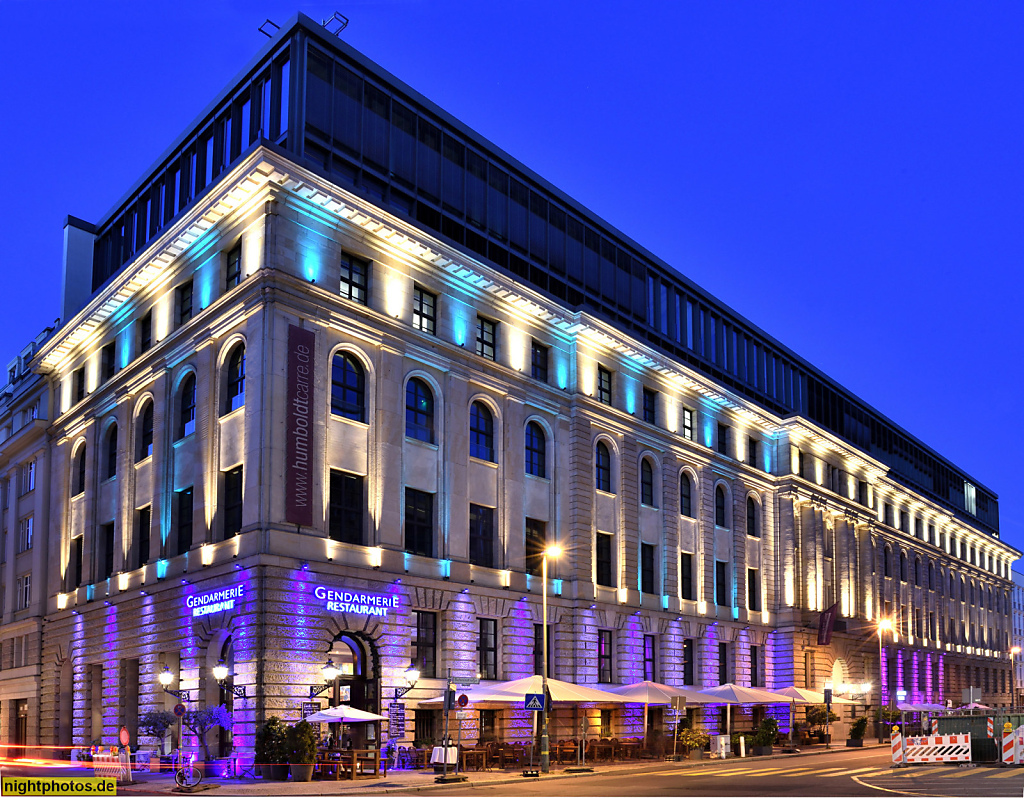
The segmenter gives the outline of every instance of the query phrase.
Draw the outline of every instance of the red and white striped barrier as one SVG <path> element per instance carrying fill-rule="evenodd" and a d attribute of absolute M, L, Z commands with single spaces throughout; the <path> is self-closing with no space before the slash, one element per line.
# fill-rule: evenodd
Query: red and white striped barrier
<path fill-rule="evenodd" d="M 1002 740 L 1002 760 L 1003 765 L 1016 764 L 1016 733 L 1012 732 L 1004 732 Z"/>
<path fill-rule="evenodd" d="M 987 721 L 987 735 L 990 739 L 994 737 L 994 718 L 988 716 Z"/>
<path fill-rule="evenodd" d="M 905 763 L 910 764 L 944 762 L 971 762 L 971 742 L 970 733 L 949 735 L 936 735 L 924 737 L 906 738 Z M 894 764 L 898 764 L 894 758 Z"/>
<path fill-rule="evenodd" d="M 1024 764 L 1024 725 L 1017 728 L 1013 733 L 1015 743 L 1015 747 L 1013 764 Z"/>
<path fill-rule="evenodd" d="M 893 726 L 891 733 L 891 744 L 892 760 L 894 765 L 906 764 L 904 753 L 903 739 L 898 726 Z"/>

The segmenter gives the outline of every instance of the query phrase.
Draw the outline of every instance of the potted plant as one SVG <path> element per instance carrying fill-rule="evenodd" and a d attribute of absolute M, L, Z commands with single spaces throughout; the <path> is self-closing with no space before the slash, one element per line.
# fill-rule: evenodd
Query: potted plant
<path fill-rule="evenodd" d="M 851 725 L 849 734 L 849 738 L 846 742 L 846 747 L 862 747 L 864 737 L 866 732 L 868 721 L 868 715 L 863 715 L 854 721 Z"/>
<path fill-rule="evenodd" d="M 680 731 L 679 738 L 679 743 L 692 760 L 702 760 L 703 751 L 710 745 L 710 735 L 700 729 L 685 728 Z"/>
<path fill-rule="evenodd" d="M 774 718 L 770 717 L 766 717 L 761 722 L 753 738 L 752 755 L 757 756 L 770 756 L 773 752 L 773 746 L 778 733 L 778 721 Z"/>
<path fill-rule="evenodd" d="M 278 716 L 271 716 L 263 726 L 257 731 L 255 739 L 255 761 L 260 766 L 262 778 L 284 782 L 288 777 L 288 770 L 289 750 L 287 740 L 287 728 Z"/>
<path fill-rule="evenodd" d="M 204 753 L 204 762 L 209 763 L 213 760 L 206 737 L 207 733 L 212 729 L 218 727 L 230 730 L 232 726 L 232 715 L 223 704 L 213 707 L 206 707 L 199 709 L 187 709 L 182 719 L 182 726 L 195 734 L 199 741 Z"/>
<path fill-rule="evenodd" d="M 830 735 L 825 733 L 825 727 L 827 723 L 833 723 L 839 720 L 839 716 L 827 709 L 825 705 L 817 705 L 815 706 L 808 706 L 806 710 L 806 717 L 808 724 L 816 727 L 816 734 L 820 742 L 826 743 L 830 742 Z"/>
<path fill-rule="evenodd" d="M 289 750 L 289 761 L 293 781 L 311 782 L 316 759 L 316 734 L 312 725 L 305 720 L 301 721 L 287 729 L 287 746 Z"/>
<path fill-rule="evenodd" d="M 157 764 L 155 768 L 151 763 L 151 770 L 156 771 L 161 768 L 162 760 L 169 752 L 167 748 L 167 731 L 177 723 L 177 719 L 170 711 L 148 711 L 139 715 L 138 722 L 138 736 L 152 738 L 157 741 Z"/>

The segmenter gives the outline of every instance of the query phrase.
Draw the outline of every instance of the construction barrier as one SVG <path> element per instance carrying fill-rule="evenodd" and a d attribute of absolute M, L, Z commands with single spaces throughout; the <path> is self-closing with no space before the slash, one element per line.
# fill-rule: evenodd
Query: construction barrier
<path fill-rule="evenodd" d="M 1004 731 L 1002 742 L 1002 763 L 1005 765 L 1016 764 L 1016 734 L 1012 731 L 1008 732 Z"/>
<path fill-rule="evenodd" d="M 988 716 L 987 721 L 987 735 L 990 739 L 994 737 L 994 718 Z"/>
<path fill-rule="evenodd" d="M 904 756 L 903 739 L 898 726 L 893 726 L 891 733 L 891 742 L 892 760 L 894 765 L 906 764 Z"/>
<path fill-rule="evenodd" d="M 914 764 L 944 762 L 971 762 L 971 739 L 969 734 L 957 734 L 953 735 L 936 735 L 924 737 L 907 737 L 904 758 L 901 762 L 896 760 L 896 754 L 894 749 L 894 764 Z"/>

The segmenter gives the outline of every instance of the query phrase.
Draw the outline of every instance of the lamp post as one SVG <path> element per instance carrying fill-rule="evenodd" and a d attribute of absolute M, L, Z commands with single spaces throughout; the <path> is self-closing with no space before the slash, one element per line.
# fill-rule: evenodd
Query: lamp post
<path fill-rule="evenodd" d="M 247 699 L 246 690 L 246 686 L 235 686 L 232 681 L 232 684 L 226 687 L 224 683 L 230 675 L 229 671 L 222 658 L 212 670 L 213 675 L 222 689 L 227 689 L 236 697 L 242 700 Z"/>
<path fill-rule="evenodd" d="M 169 689 L 169 685 L 173 682 L 175 677 L 165 663 L 163 671 L 158 676 L 158 680 L 165 692 L 175 697 L 181 702 L 185 703 L 190 702 L 190 690 L 177 690 Z"/>
<path fill-rule="evenodd" d="M 1013 646 L 1010 650 L 1011 674 L 1011 711 L 1016 712 L 1016 700 L 1015 677 L 1015 669 L 1014 656 L 1020 654 L 1021 650 L 1021 646 Z"/>
<path fill-rule="evenodd" d="M 891 619 L 879 619 L 877 629 L 879 640 L 880 680 L 879 684 L 880 688 L 879 723 L 879 743 L 883 742 L 883 734 L 884 722 L 882 719 L 882 710 L 886 703 L 885 688 L 885 663 L 883 659 L 883 632 L 888 631 L 893 632 L 893 625 Z"/>
<path fill-rule="evenodd" d="M 541 737 L 540 768 L 542 773 L 548 773 L 550 763 L 548 725 L 548 631 L 547 591 L 548 577 L 548 558 L 558 558 L 562 553 L 562 548 L 557 545 L 550 545 L 542 552 L 542 681 L 543 705 L 541 713 L 542 732 Z"/>

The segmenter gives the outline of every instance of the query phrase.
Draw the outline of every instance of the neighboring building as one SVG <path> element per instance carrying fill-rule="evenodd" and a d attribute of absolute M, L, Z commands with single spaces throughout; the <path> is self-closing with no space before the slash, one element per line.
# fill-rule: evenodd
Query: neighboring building
<path fill-rule="evenodd" d="M 47 428 L 53 416 L 49 381 L 32 372 L 35 355 L 53 333 L 53 328 L 46 328 L 7 365 L 6 382 L 0 389 L 0 740 L 13 747 L 5 752 L 9 757 L 27 753 L 25 746 L 38 745 L 39 717 L 42 684 L 40 668 L 43 621 L 49 596 L 46 580 L 49 551 L 49 496 L 50 452 Z"/>
<path fill-rule="evenodd" d="M 122 723 L 134 733 L 139 712 L 173 705 L 157 681 L 165 668 L 194 701 L 232 703 L 235 731 L 212 740 L 216 752 L 251 754 L 255 729 L 271 713 L 297 720 L 329 657 L 342 673 L 328 695 L 374 710 L 387 710 L 411 660 L 423 676 L 408 695 L 404 741 L 437 737 L 439 715 L 416 704 L 439 693 L 446 673 L 492 681 L 528 676 L 541 668 L 541 623 L 551 628 L 551 674 L 572 681 L 825 686 L 872 684 L 866 699 L 879 702 L 877 620 L 894 616 L 900 629 L 896 647 L 887 639 L 886 698 L 903 689 L 909 700 L 942 700 L 972 683 L 994 704 L 1009 703 L 1010 565 L 1019 553 L 999 540 L 995 495 L 614 229 L 302 15 L 285 27 L 108 216 L 95 225 L 68 219 L 62 325 L 34 361 L 59 395 L 52 425 L 47 621 L 42 656 L 41 739 L 60 746 L 113 742 Z M 464 723 L 463 736 L 529 736 L 528 712 L 482 710 Z M 642 733 L 642 708 L 584 713 L 593 733 L 621 736 Z M 567 550 L 551 567 L 549 615 L 541 618 L 540 551 L 555 541 Z M 233 698 L 211 675 L 221 658 L 247 698 Z M 832 642 L 817 646 L 819 615 L 838 605 Z M 555 711 L 554 736 L 574 736 L 572 712 Z M 710 707 L 702 720 L 716 729 L 721 714 Z M 756 719 L 737 709 L 740 727 Z"/>
<path fill-rule="evenodd" d="M 1019 648 L 1024 654 L 1024 574 L 1014 569 L 1012 573 L 1012 599 L 1013 613 L 1012 624 L 1013 646 Z M 1024 663 L 1019 653 L 1014 660 L 1015 686 L 1017 694 L 1016 707 L 1024 706 L 1021 696 L 1024 685 Z"/>

